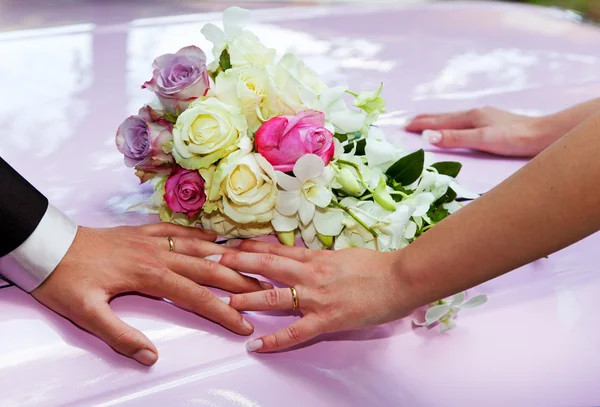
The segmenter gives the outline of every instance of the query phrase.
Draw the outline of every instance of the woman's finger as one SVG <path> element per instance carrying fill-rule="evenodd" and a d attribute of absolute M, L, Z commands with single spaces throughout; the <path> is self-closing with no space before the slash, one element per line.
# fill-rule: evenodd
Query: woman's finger
<path fill-rule="evenodd" d="M 273 254 L 277 256 L 287 257 L 300 262 L 305 262 L 310 260 L 321 253 L 330 253 L 325 251 L 317 251 L 299 247 L 286 246 L 281 244 L 276 244 L 252 240 L 246 240 L 244 241 L 233 241 L 237 244 L 226 244 L 227 247 L 234 247 L 244 252 L 263 253 Z"/>
<path fill-rule="evenodd" d="M 243 319 L 240 313 L 229 306 L 219 299 L 207 289 L 198 285 L 184 277 L 171 271 L 164 271 L 158 276 L 150 281 L 148 287 L 141 293 L 161 298 L 164 298 L 185 309 L 211 320 L 240 335 L 250 335 L 254 329 L 252 325 L 247 320 Z"/>
<path fill-rule="evenodd" d="M 215 241 L 217 237 L 216 233 L 198 228 L 180 226 L 166 222 L 153 224 L 145 225 L 137 229 L 148 236 L 167 237 L 193 238 L 211 241 Z"/>
<path fill-rule="evenodd" d="M 260 275 L 281 282 L 290 286 L 293 286 L 299 283 L 303 276 L 307 271 L 307 267 L 302 263 L 292 259 L 267 253 L 256 253 L 235 252 L 223 254 L 220 260 L 217 255 L 214 259 L 224 266 L 236 271 Z"/>
<path fill-rule="evenodd" d="M 252 341 L 247 344 L 247 350 L 250 352 L 260 352 L 258 353 L 274 352 L 286 349 L 307 341 L 324 332 L 320 320 L 313 314 L 309 314 L 298 321 L 277 332 Z"/>
<path fill-rule="evenodd" d="M 172 271 L 184 277 L 201 285 L 209 286 L 235 293 L 242 293 L 258 291 L 273 288 L 271 284 L 260 281 L 254 278 L 243 275 L 224 266 L 216 262 L 202 258 L 188 256 L 176 253 L 163 252 L 161 255 L 164 264 Z"/>
<path fill-rule="evenodd" d="M 128 325 L 118 318 L 107 303 L 100 301 L 96 304 L 85 308 L 76 313 L 77 319 L 73 321 L 83 328 L 89 331 L 105 342 L 116 351 L 137 361 L 147 366 L 153 365 L 158 360 L 158 353 L 155 347 L 152 343 L 144 334 Z"/>
<path fill-rule="evenodd" d="M 259 311 L 282 310 L 292 310 L 294 304 L 291 288 L 275 288 L 275 289 L 243 294 L 235 294 L 230 297 L 229 305 L 233 308 L 239 311 Z M 295 287 L 300 305 L 301 306 L 305 305 L 308 299 L 301 287 Z"/>
<path fill-rule="evenodd" d="M 417 117 L 406 126 L 404 130 L 411 132 L 421 132 L 425 130 L 460 129 L 468 129 L 478 127 L 478 117 L 470 111 L 462 112 L 424 117 Z"/>
<path fill-rule="evenodd" d="M 442 148 L 460 148 L 479 149 L 485 142 L 488 128 L 475 128 L 477 129 L 459 130 L 443 130 L 441 131 L 427 130 L 423 132 L 423 138 L 429 143 Z"/>

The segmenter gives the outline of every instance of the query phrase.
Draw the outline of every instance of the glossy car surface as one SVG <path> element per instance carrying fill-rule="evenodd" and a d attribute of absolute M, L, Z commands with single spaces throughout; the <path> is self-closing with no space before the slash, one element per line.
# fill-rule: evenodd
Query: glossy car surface
<path fill-rule="evenodd" d="M 133 296 L 116 299 L 112 304 L 118 315 L 154 340 L 161 358 L 151 370 L 115 353 L 103 343 L 48 310 L 14 286 L 0 288 L 0 406 L 446 406 L 588 406 L 600 404 L 600 333 L 595 312 L 600 285 L 598 258 L 600 235 L 595 235 L 567 249 L 472 290 L 490 295 L 488 305 L 461 313 L 457 329 L 445 334 L 412 326 L 409 319 L 367 330 L 324 336 L 296 350 L 272 355 L 248 355 L 243 344 L 247 340 L 164 302 Z M 381 4 L 290 4 L 272 3 L 245 3 L 255 10 L 251 29 L 277 51 L 295 50 L 331 84 L 347 83 L 354 89 L 374 89 L 384 80 L 388 110 L 380 125 L 409 148 L 429 148 L 419 137 L 401 131 L 405 119 L 419 112 L 451 111 L 489 105 L 535 115 L 549 113 L 600 94 L 600 29 L 574 20 L 568 12 L 509 4 L 473 2 Z M 125 213 L 125 208 L 148 197 L 113 145 L 115 129 L 126 116 L 135 113 L 150 95 L 139 88 L 151 75 L 151 62 L 156 56 L 193 43 L 210 51 L 199 30 L 206 22 L 218 22 L 228 2 L 56 2 L 0 3 L 0 154 L 60 207 L 82 225 L 101 226 L 155 222 L 153 217 Z M 462 184 L 482 194 L 513 173 L 526 162 L 463 151 L 439 153 L 439 158 L 463 161 Z M 249 314 L 258 334 L 269 333 L 290 323 L 295 316 Z"/>

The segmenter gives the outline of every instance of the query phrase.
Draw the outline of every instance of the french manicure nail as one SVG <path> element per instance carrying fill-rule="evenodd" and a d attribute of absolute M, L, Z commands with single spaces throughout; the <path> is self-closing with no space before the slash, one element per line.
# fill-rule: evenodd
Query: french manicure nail
<path fill-rule="evenodd" d="M 259 339 L 247 343 L 246 348 L 248 352 L 254 352 L 262 348 L 263 344 L 263 341 Z"/>
<path fill-rule="evenodd" d="M 274 287 L 272 284 L 264 282 L 259 282 L 259 284 L 262 288 L 266 290 L 271 289 L 275 288 Z"/>
<path fill-rule="evenodd" d="M 147 349 L 142 349 L 137 352 L 133 355 L 133 359 L 144 365 L 149 366 L 153 365 L 157 360 L 158 359 L 157 354 Z"/>
<path fill-rule="evenodd" d="M 245 319 L 243 319 L 243 324 L 247 329 L 251 330 L 255 329 L 254 328 L 250 322 Z"/>
<path fill-rule="evenodd" d="M 442 141 L 442 133 L 438 131 L 429 130 L 425 130 L 422 134 L 423 139 L 427 142 L 432 144 L 436 144 Z"/>
<path fill-rule="evenodd" d="M 220 300 L 226 304 L 229 305 L 231 301 L 231 298 L 229 297 L 220 297 L 219 300 Z"/>
<path fill-rule="evenodd" d="M 212 255 L 205 257 L 205 259 L 210 261 L 217 262 L 217 263 L 221 260 L 222 256 L 221 254 L 216 254 L 218 255 Z"/>
<path fill-rule="evenodd" d="M 230 248 L 236 248 L 240 246 L 243 241 L 244 240 L 238 239 L 232 239 L 230 240 L 229 240 L 223 245 Z"/>

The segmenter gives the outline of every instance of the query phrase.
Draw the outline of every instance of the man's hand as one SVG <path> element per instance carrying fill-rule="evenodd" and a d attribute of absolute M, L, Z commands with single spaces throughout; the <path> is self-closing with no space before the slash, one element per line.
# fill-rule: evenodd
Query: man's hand
<path fill-rule="evenodd" d="M 242 275 L 204 257 L 234 250 L 214 243 L 215 235 L 201 230 L 181 227 L 170 224 L 156 224 L 139 227 L 120 227 L 109 229 L 92 229 L 80 227 L 74 242 L 64 258 L 48 279 L 31 293 L 39 302 L 97 336 L 119 353 L 132 358 L 145 365 L 153 365 L 159 357 L 156 348 L 147 337 L 137 330 L 127 325 L 114 314 L 108 304 L 111 299 L 120 293 L 137 292 L 154 297 L 167 299 L 179 306 L 209 319 L 241 335 L 251 335 L 254 327 L 236 311 L 221 301 L 202 285 L 210 286 L 238 293 L 258 291 L 273 286 Z M 174 252 L 170 252 L 169 236 L 174 241 Z"/>

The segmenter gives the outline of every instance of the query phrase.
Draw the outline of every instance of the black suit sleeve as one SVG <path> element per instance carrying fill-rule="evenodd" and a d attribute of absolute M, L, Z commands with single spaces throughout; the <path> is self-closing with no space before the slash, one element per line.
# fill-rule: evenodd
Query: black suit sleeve
<path fill-rule="evenodd" d="M 11 252 L 18 247 L 34 232 L 44 215 L 48 207 L 48 199 L 42 194 L 0 157 L 0 258 Z"/>

